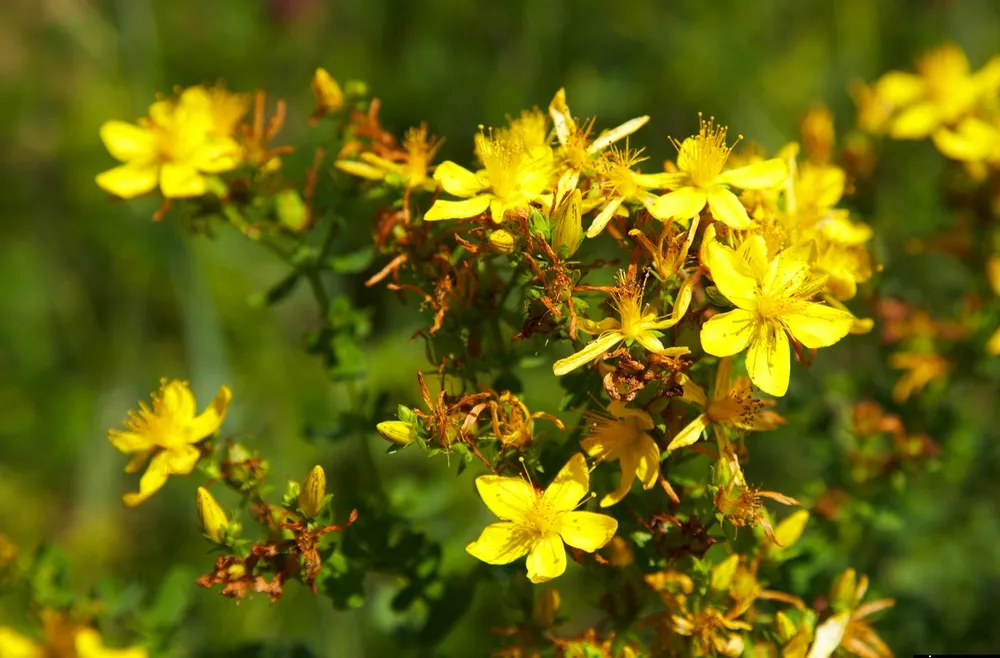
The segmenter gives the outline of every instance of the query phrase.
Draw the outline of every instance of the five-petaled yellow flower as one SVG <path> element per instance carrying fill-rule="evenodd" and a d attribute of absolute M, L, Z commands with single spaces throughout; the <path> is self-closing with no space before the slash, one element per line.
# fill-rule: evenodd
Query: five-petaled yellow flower
<path fill-rule="evenodd" d="M 753 397 L 749 380 L 744 377 L 732 378 L 732 358 L 725 357 L 719 360 L 711 400 L 700 386 L 683 373 L 679 376 L 683 389 L 682 400 L 697 405 L 703 411 L 674 437 L 666 450 L 671 451 L 693 444 L 699 440 L 704 430 L 711 426 L 715 432 L 725 431 L 728 426 L 745 431 L 755 431 L 772 430 L 786 421 L 779 415 L 767 409 L 768 404 Z"/>
<path fill-rule="evenodd" d="M 810 264 L 813 247 L 811 242 L 790 247 L 769 259 L 766 243 L 760 235 L 747 237 L 737 252 L 714 240 L 705 249 L 708 268 L 717 287 L 737 308 L 711 317 L 702 327 L 701 340 L 704 351 L 720 357 L 733 355 L 747 349 L 746 366 L 752 382 L 770 395 L 783 396 L 787 391 L 790 373 L 789 334 L 807 348 L 818 348 L 834 344 L 849 333 L 855 318 L 847 312 L 809 300 L 825 286 L 825 277 L 812 276 Z"/>
<path fill-rule="evenodd" d="M 657 197 L 649 191 L 655 189 L 665 189 L 671 185 L 672 175 L 667 173 L 643 174 L 633 170 L 634 166 L 646 160 L 642 155 L 642 150 L 630 150 L 627 145 L 623 150 L 612 145 L 597 163 L 597 170 L 600 175 L 600 192 L 604 205 L 587 230 L 586 235 L 591 238 L 596 237 L 616 214 L 628 215 L 627 210 L 623 205 L 627 202 L 638 202 L 657 218 L 663 220 L 670 218 L 658 215 L 655 205 Z"/>
<path fill-rule="evenodd" d="M 213 93 L 200 86 L 184 90 L 177 99 L 159 100 L 152 105 L 148 116 L 133 124 L 120 121 L 109 121 L 101 127 L 100 135 L 111 155 L 125 164 L 97 175 L 96 181 L 101 188 L 122 198 L 134 198 L 159 188 L 165 198 L 195 197 L 205 194 L 208 189 L 206 175 L 219 173 L 234 169 L 238 164 L 241 151 L 239 144 L 217 122 L 233 114 L 224 110 L 217 94 L 213 101 Z"/>
<path fill-rule="evenodd" d="M 139 492 L 124 494 L 123 499 L 127 506 L 139 505 L 160 489 L 171 475 L 185 475 L 192 472 L 202 453 L 194 445 L 215 433 L 223 422 L 232 395 L 229 387 L 221 386 L 213 402 L 200 414 L 196 415 L 196 403 L 186 381 L 162 379 L 160 392 L 153 395 L 151 408 L 142 401 L 138 412 L 130 411 L 125 431 L 110 429 L 108 436 L 114 447 L 133 456 L 125 470 L 130 473 L 138 471 L 148 458 L 153 457 L 140 481 Z"/>
<path fill-rule="evenodd" d="M 544 582 L 564 574 L 567 561 L 564 543 L 587 552 L 594 552 L 607 544 L 617 531 L 618 524 L 614 518 L 601 514 L 575 510 L 589 492 L 589 474 L 584 456 L 577 452 L 564 466 L 544 492 L 538 491 L 525 479 L 492 475 L 479 476 L 476 480 L 476 486 L 485 504 L 501 521 L 487 526 L 478 539 L 465 548 L 471 555 L 490 564 L 508 564 L 527 554 L 527 576 L 534 583 Z"/>
<path fill-rule="evenodd" d="M 688 347 L 665 347 L 659 339 L 660 331 L 675 326 L 687 312 L 692 296 L 691 282 L 686 280 L 677 293 L 671 315 L 659 316 L 655 310 L 643 304 L 643 286 L 625 280 L 624 275 L 619 273 L 620 286 L 614 300 L 621 320 L 606 318 L 598 322 L 581 322 L 581 330 L 591 333 L 599 333 L 598 337 L 577 353 L 553 363 L 553 371 L 556 376 L 564 375 L 603 356 L 619 344 L 627 341 L 630 346 L 633 340 L 652 353 L 674 356 L 689 353 Z"/>
<path fill-rule="evenodd" d="M 660 449 L 649 433 L 655 425 L 648 413 L 640 409 L 627 408 L 621 401 L 612 401 L 607 409 L 610 417 L 595 414 L 589 415 L 590 425 L 588 436 L 581 441 L 581 446 L 589 456 L 601 461 L 619 460 L 621 475 L 618 486 L 614 491 L 605 495 L 600 502 L 601 508 L 614 505 L 627 495 L 637 476 L 645 490 L 652 488 L 659 478 Z"/>
<path fill-rule="evenodd" d="M 463 197 L 463 201 L 436 200 L 424 216 L 425 221 L 474 217 L 488 210 L 494 223 L 502 223 L 508 214 L 527 216 L 531 203 L 540 200 L 548 189 L 554 165 L 551 149 L 547 146 L 526 147 L 523 141 L 509 131 L 503 130 L 490 135 L 480 135 L 477 144 L 477 152 L 485 169 L 474 173 L 452 161 L 445 161 L 436 167 L 434 177 L 445 191 L 456 197 Z"/>
<path fill-rule="evenodd" d="M 662 220 L 675 219 L 684 220 L 695 217 L 708 204 L 714 218 L 735 229 L 747 229 L 752 224 L 745 208 L 729 186 L 745 189 L 756 190 L 772 188 L 782 183 L 788 175 L 788 167 L 781 158 L 773 158 L 734 169 L 724 170 L 727 160 L 734 146 L 726 146 L 727 128 L 715 125 L 713 119 L 700 119 L 700 129 L 698 135 L 687 138 L 682 143 L 672 140 L 679 153 L 677 163 L 680 173 L 672 174 L 669 186 L 672 191 L 656 200 L 650 214 Z"/>

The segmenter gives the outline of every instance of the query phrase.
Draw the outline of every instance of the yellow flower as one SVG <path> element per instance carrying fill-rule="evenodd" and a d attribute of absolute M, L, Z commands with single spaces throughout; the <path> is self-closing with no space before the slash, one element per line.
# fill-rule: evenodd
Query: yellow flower
<path fill-rule="evenodd" d="M 615 303 L 621 320 L 608 318 L 597 323 L 590 323 L 594 333 L 601 332 L 599 336 L 580 351 L 553 364 L 553 371 L 556 376 L 561 376 L 599 358 L 624 341 L 637 342 L 648 351 L 659 354 L 674 355 L 686 354 L 689 350 L 685 347 L 664 347 L 659 338 L 659 331 L 673 327 L 682 319 L 690 304 L 692 296 L 691 282 L 686 280 L 679 290 L 670 316 L 659 316 L 655 310 L 643 305 L 643 290 L 641 286 L 625 281 L 624 276 L 619 274 L 620 287 L 615 295 Z M 587 322 L 581 328 L 588 332 Z"/>
<path fill-rule="evenodd" d="M 636 477 L 641 481 L 644 490 L 648 490 L 656 484 L 659 476 L 660 450 L 656 443 L 648 433 L 655 426 L 648 413 L 642 410 L 627 408 L 623 402 L 613 400 L 608 407 L 609 417 L 595 414 L 588 416 L 591 424 L 587 437 L 580 442 L 587 455 L 600 461 L 618 460 L 621 468 L 621 476 L 616 490 L 604 496 L 600 502 L 601 508 L 614 505 L 627 495 Z"/>
<path fill-rule="evenodd" d="M 931 382 L 944 377 L 950 369 L 949 361 L 939 355 L 931 353 L 899 352 L 889 356 L 889 366 L 894 369 L 900 369 L 905 371 L 894 386 L 892 392 L 893 400 L 898 403 L 903 403 L 914 393 L 919 392 Z"/>
<path fill-rule="evenodd" d="M 716 219 L 735 229 L 746 229 L 752 225 L 746 210 L 729 186 L 752 190 L 768 189 L 782 183 L 788 175 L 787 165 L 778 157 L 734 169 L 724 169 L 733 147 L 726 144 L 727 128 L 715 125 L 712 118 L 707 121 L 700 119 L 700 129 L 698 135 L 687 138 L 682 143 L 672 140 L 679 153 L 677 163 L 680 173 L 673 174 L 670 185 L 674 190 L 656 200 L 651 211 L 654 216 L 663 220 L 675 219 L 684 220 L 697 216 L 707 204 Z"/>
<path fill-rule="evenodd" d="M 336 164 L 337 168 L 354 175 L 371 180 L 384 180 L 388 183 L 410 189 L 434 190 L 438 185 L 430 177 L 431 162 L 442 145 L 443 140 L 429 138 L 426 124 L 422 124 L 419 128 L 410 128 L 404 136 L 403 144 L 404 153 L 400 154 L 400 162 L 389 160 L 371 152 L 365 152 L 360 155 L 361 161 L 347 160 L 339 160 Z"/>
<path fill-rule="evenodd" d="M 656 214 L 654 203 L 657 197 L 648 191 L 652 189 L 663 189 L 669 185 L 672 175 L 667 173 L 643 174 L 634 171 L 632 167 L 649 158 L 641 157 L 642 150 L 636 151 L 629 150 L 627 146 L 623 149 L 612 146 L 597 164 L 597 169 L 601 178 L 600 192 L 605 204 L 602 209 L 592 222 L 586 234 L 592 238 L 600 234 L 614 215 L 628 212 L 622 207 L 625 202 L 639 202 L 652 214 L 660 219 L 666 219 Z"/>
<path fill-rule="evenodd" d="M 159 393 L 153 395 L 152 408 L 141 401 L 139 412 L 130 411 L 125 431 L 109 430 L 108 436 L 113 445 L 124 453 L 134 455 L 125 470 L 130 474 L 139 470 L 149 457 L 153 458 L 141 479 L 138 493 L 126 493 L 123 498 L 126 505 L 133 506 L 141 504 L 164 485 L 170 475 L 187 475 L 193 470 L 200 457 L 200 452 L 194 445 L 215 433 L 223 422 L 232 395 L 229 387 L 221 386 L 216 397 L 206 410 L 197 416 L 195 399 L 186 382 L 162 379 Z"/>
<path fill-rule="evenodd" d="M 78 625 L 67 620 L 63 616 L 48 610 L 43 610 L 41 615 L 45 632 L 45 642 L 41 643 L 31 638 L 21 635 L 12 628 L 0 626 L 0 658 L 146 658 L 148 655 L 145 649 L 138 647 L 115 649 L 105 647 L 100 633 L 94 628 Z"/>
<path fill-rule="evenodd" d="M 607 544 L 617 531 L 617 520 L 606 515 L 576 510 L 581 501 L 588 495 L 589 475 L 583 454 L 576 453 L 564 466 L 544 492 L 537 491 L 531 483 L 521 478 L 486 475 L 476 478 L 476 486 L 485 504 L 502 521 L 487 526 L 478 539 L 467 546 L 466 550 L 475 557 L 490 564 L 508 564 L 527 554 L 527 574 L 532 583 L 545 582 L 561 575 L 567 566 L 564 543 L 587 552 L 594 552 Z"/>
<path fill-rule="evenodd" d="M 898 110 L 898 114 L 889 121 L 888 131 L 890 136 L 897 139 L 922 139 L 934 133 L 940 126 L 952 124 L 974 108 L 978 102 L 1000 89 L 1000 56 L 992 58 L 982 69 L 973 73 L 966 55 L 956 44 L 944 44 L 920 57 L 916 63 L 917 74 L 894 71 L 887 72 L 876 84 L 876 93 L 888 104 Z"/>
<path fill-rule="evenodd" d="M 316 109 L 310 119 L 310 123 L 314 125 L 326 114 L 339 111 L 344 106 L 344 94 L 339 85 L 324 68 L 316 68 L 311 84 L 316 103 Z"/>
<path fill-rule="evenodd" d="M 724 357 L 718 362 L 712 398 L 708 399 L 705 391 L 685 374 L 680 376 L 683 389 L 682 400 L 695 404 L 704 410 L 674 437 L 666 450 L 671 451 L 693 444 L 701 437 L 703 431 L 710 426 L 717 432 L 724 431 L 728 426 L 747 431 L 761 431 L 772 430 L 785 421 L 779 414 L 766 409 L 768 404 L 753 397 L 749 380 L 743 377 L 732 379 L 732 358 Z"/>
<path fill-rule="evenodd" d="M 434 178 L 447 193 L 465 200 L 455 201 L 437 199 L 423 218 L 428 221 L 474 217 L 489 209 L 493 221 L 501 224 L 507 214 L 527 216 L 530 204 L 543 196 L 548 188 L 553 168 L 552 150 L 546 146 L 528 149 L 523 142 L 505 131 L 498 131 L 490 136 L 480 135 L 477 144 L 477 151 L 485 169 L 474 173 L 451 161 L 445 161 L 436 168 Z"/>
<path fill-rule="evenodd" d="M 581 173 L 589 168 L 597 156 L 610 145 L 634 133 L 649 121 L 649 116 L 636 117 L 616 127 L 601 133 L 595 140 L 591 141 L 590 134 L 593 127 L 593 119 L 577 124 L 566 102 L 565 90 L 561 88 L 556 93 L 549 106 L 549 114 L 553 122 L 556 136 L 560 147 L 556 154 L 562 170 L 557 187 L 558 198 L 576 187 Z"/>
<path fill-rule="evenodd" d="M 216 126 L 216 113 L 220 111 L 218 100 L 213 105 L 212 94 L 201 86 L 185 89 L 177 99 L 156 101 L 150 108 L 149 116 L 139 120 L 137 125 L 119 121 L 110 121 L 101 126 L 101 137 L 111 155 L 125 164 L 97 175 L 96 181 L 101 188 L 120 197 L 131 198 L 151 192 L 158 186 L 165 198 L 195 197 L 207 192 L 206 174 L 215 174 L 234 169 L 238 164 L 240 147 L 231 137 L 218 133 L 226 126 Z"/>
<path fill-rule="evenodd" d="M 701 343 L 706 352 L 719 357 L 730 356 L 747 349 L 746 366 L 752 382 L 770 395 L 781 396 L 787 392 L 790 372 L 789 334 L 809 349 L 833 345 L 851 330 L 854 320 L 850 313 L 808 300 L 823 288 L 825 280 L 810 275 L 811 242 L 784 249 L 773 258 L 769 258 L 764 238 L 755 234 L 745 240 L 738 252 L 714 240 L 705 249 L 710 275 L 718 288 L 737 308 L 711 317 L 701 328 Z"/>

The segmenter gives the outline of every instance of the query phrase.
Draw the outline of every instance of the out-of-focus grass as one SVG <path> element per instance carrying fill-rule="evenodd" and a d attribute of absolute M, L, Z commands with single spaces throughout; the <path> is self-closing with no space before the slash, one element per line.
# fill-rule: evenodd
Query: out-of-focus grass
<path fill-rule="evenodd" d="M 741 2 L 569 1 L 534 2 L 247 0 L 7 0 L 0 7 L 0 318 L 0 528 L 28 548 L 42 540 L 58 541 L 71 554 L 81 587 L 104 571 L 154 587 L 174 561 L 210 565 L 194 527 L 191 488 L 173 483 L 141 510 L 125 510 L 118 496 L 135 483 L 104 436 L 164 376 L 188 378 L 203 401 L 223 382 L 237 395 L 226 428 L 261 447 L 281 476 L 302 478 L 311 463 L 342 464 L 353 458 L 359 446 L 312 446 L 300 437 L 304 424 L 321 425 L 349 400 L 299 348 L 313 309 L 302 295 L 271 311 L 250 308 L 246 298 L 273 283 L 282 269 L 264 252 L 230 235 L 210 243 L 185 237 L 176 226 L 151 224 L 152 202 L 111 203 L 93 184 L 94 174 L 113 165 L 97 138 L 98 126 L 108 118 L 130 119 L 144 112 L 156 91 L 223 78 L 232 90 L 260 87 L 288 100 L 292 118 L 281 139 L 294 145 L 304 133 L 311 72 L 322 64 L 339 79 L 365 79 L 383 102 L 385 123 L 398 130 L 426 119 L 435 133 L 449 136 L 443 156 L 468 160 L 474 129 L 548 100 L 564 84 L 574 111 L 609 125 L 642 113 L 654 117 L 640 138 L 655 159 L 672 155 L 665 135 L 691 132 L 701 110 L 772 150 L 794 136 L 796 119 L 815 101 L 826 100 L 846 128 L 851 114 L 846 82 L 907 65 L 920 50 L 948 38 L 963 44 L 975 65 L 1000 48 L 998 6 L 990 0 Z M 934 434 L 945 446 L 944 471 L 912 487 L 903 507 L 858 523 L 856 535 L 831 548 L 824 576 L 850 563 L 871 574 L 878 592 L 899 598 L 900 606 L 879 628 L 898 652 L 985 650 L 1000 644 L 991 616 L 998 594 L 997 440 L 992 399 L 975 389 L 945 392 Z M 196 615 L 180 639 L 192 646 L 222 646 L 259 637 L 306 640 L 323 655 L 386 655 L 391 620 L 384 595 L 375 595 L 363 612 L 339 613 L 297 589 L 274 608 L 259 599 L 236 607 L 213 592 L 196 592 Z M 462 550 L 483 513 L 462 483 L 423 490 L 433 481 L 452 482 L 445 463 L 406 452 L 387 459 L 373 435 L 372 446 L 399 510 L 421 519 L 429 534 L 447 540 L 445 563 L 466 569 Z M 884 247 L 897 249 L 909 235 L 929 233 L 951 221 L 933 198 L 938 162 L 922 145 L 904 145 L 891 154 L 873 218 Z M 379 384 L 415 403 L 414 372 L 424 357 L 409 341 L 413 315 L 380 311 L 370 359 Z M 819 427 L 809 435 L 782 433 L 755 439 L 753 477 L 770 488 L 793 487 L 827 440 Z M 884 292 L 911 294 L 936 309 L 948 309 L 965 283 L 961 269 L 947 263 L 887 258 Z M 806 392 L 783 403 L 808 426 L 825 396 L 865 394 L 866 381 L 838 372 L 837 355 L 825 355 L 816 368 L 834 374 L 812 380 L 798 372 Z M 450 655 L 469 655 L 489 621 L 474 611 L 448 641 Z M 813 593 L 825 587 L 803 571 L 798 585 Z M 849 368 L 864 373 L 865 349 L 856 347 Z M 530 407 L 554 406 L 556 399 L 534 398 Z"/>

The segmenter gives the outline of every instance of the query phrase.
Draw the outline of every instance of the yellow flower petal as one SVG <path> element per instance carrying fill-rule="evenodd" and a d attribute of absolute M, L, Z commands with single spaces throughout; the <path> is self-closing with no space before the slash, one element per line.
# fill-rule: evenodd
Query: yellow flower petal
<path fill-rule="evenodd" d="M 231 170 L 237 167 L 239 163 L 240 147 L 235 141 L 229 138 L 215 138 L 202 144 L 185 163 L 204 173 L 220 173 Z"/>
<path fill-rule="evenodd" d="M 478 216 L 489 208 L 492 197 L 486 193 L 461 201 L 452 201 L 437 199 L 424 216 L 424 221 L 432 221 L 448 219 L 461 219 Z"/>
<path fill-rule="evenodd" d="M 732 359 L 728 357 L 720 358 L 717 368 L 713 391 L 713 399 L 718 400 L 726 398 L 731 387 L 732 373 Z"/>
<path fill-rule="evenodd" d="M 754 316 L 748 311 L 741 309 L 731 311 L 713 316 L 703 325 L 700 336 L 703 349 L 708 353 L 714 356 L 730 356 L 738 353 L 747 347 L 754 334 Z"/>
<path fill-rule="evenodd" d="M 201 452 L 196 448 L 190 445 L 180 445 L 161 452 L 154 458 L 154 462 L 158 459 L 162 459 L 167 473 L 171 475 L 186 475 L 191 473 L 201 456 Z"/>
<path fill-rule="evenodd" d="M 4 658 L 45 658 L 46 650 L 33 640 L 18 633 L 11 627 L 0 626 L 0 655 Z"/>
<path fill-rule="evenodd" d="M 753 277 L 757 281 L 763 281 L 768 271 L 770 264 L 768 257 L 768 251 L 766 243 L 763 237 L 759 235 L 752 235 L 745 239 L 736 253 L 739 258 L 746 262 Z"/>
<path fill-rule="evenodd" d="M 557 533 L 552 532 L 539 539 L 528 555 L 526 563 L 528 579 L 533 583 L 542 583 L 562 575 L 565 571 L 567 562 L 565 548 L 562 540 Z"/>
<path fill-rule="evenodd" d="M 668 221 L 674 219 L 684 220 L 696 216 L 705 206 L 708 201 L 708 196 L 703 190 L 693 187 L 683 187 L 656 199 L 649 211 L 654 217 L 663 221 Z"/>
<path fill-rule="evenodd" d="M 765 322 L 759 326 L 747 350 L 746 366 L 752 382 L 765 392 L 776 397 L 783 396 L 787 391 L 790 375 L 790 352 L 788 338 L 784 330 L 772 322 Z"/>
<path fill-rule="evenodd" d="M 135 473 L 142 469 L 145 463 L 155 451 L 154 447 L 134 453 L 124 469 L 126 473 Z"/>
<path fill-rule="evenodd" d="M 648 116 L 642 116 L 631 119 L 614 128 L 602 132 L 587 149 L 589 154 L 595 154 L 606 148 L 610 145 L 634 133 L 647 123 L 651 117 Z"/>
<path fill-rule="evenodd" d="M 708 417 L 703 413 L 698 416 L 675 436 L 667 448 L 668 452 L 682 448 L 696 443 L 701 437 L 703 432 L 710 424 Z"/>
<path fill-rule="evenodd" d="M 96 182 L 103 190 L 122 198 L 131 199 L 153 191 L 157 185 L 159 170 L 156 165 L 142 165 L 126 164 L 102 173 L 96 177 Z"/>
<path fill-rule="evenodd" d="M 890 136 L 896 139 L 923 139 L 930 135 L 941 123 L 941 116 L 938 106 L 928 101 L 917 103 L 901 112 L 891 123 L 889 131 Z"/>
<path fill-rule="evenodd" d="M 524 526 L 510 522 L 499 522 L 487 526 L 476 541 L 467 545 L 466 549 L 469 554 L 489 564 L 508 564 L 527 554 L 531 550 L 534 543 L 534 537 L 530 530 Z"/>
<path fill-rule="evenodd" d="M 352 160 L 338 160 L 335 165 L 340 170 L 350 174 L 356 176 L 370 180 L 381 180 L 385 178 L 387 174 L 387 170 L 363 162 Z"/>
<path fill-rule="evenodd" d="M 678 380 L 682 387 L 682 394 L 681 398 L 683 401 L 695 404 L 701 407 L 705 407 L 708 403 L 707 396 L 704 390 L 687 375 L 683 373 L 678 373 Z"/>
<path fill-rule="evenodd" d="M 607 494 L 601 499 L 599 504 L 602 509 L 617 504 L 628 494 L 635 479 L 639 458 L 637 454 L 626 446 L 625 449 L 619 451 L 617 455 L 620 469 L 620 475 L 618 483 L 615 489 Z"/>
<path fill-rule="evenodd" d="M 491 475 L 484 475 L 476 478 L 476 487 L 483 501 L 492 512 L 499 518 L 506 521 L 520 521 L 525 515 L 535 504 L 535 491 L 533 486 L 522 478 Z"/>
<path fill-rule="evenodd" d="M 882 76 L 875 84 L 876 91 L 880 99 L 894 106 L 898 107 L 910 104 L 923 94 L 926 88 L 924 81 L 921 77 L 914 74 L 896 71 L 890 71 Z"/>
<path fill-rule="evenodd" d="M 77 658 L 147 658 L 148 654 L 145 649 L 138 647 L 115 649 L 105 647 L 99 632 L 92 628 L 83 628 L 76 633 L 74 640 Z"/>
<path fill-rule="evenodd" d="M 160 188 L 165 198 L 183 198 L 200 196 L 206 193 L 206 182 L 204 176 L 192 166 L 186 164 L 166 163 L 160 169 Z"/>
<path fill-rule="evenodd" d="M 788 166 L 780 157 L 767 160 L 723 172 L 718 179 L 718 182 L 729 184 L 742 189 L 758 190 L 776 187 L 785 181 L 789 174 Z"/>
<path fill-rule="evenodd" d="M 633 448 L 637 457 L 636 468 L 635 472 L 644 489 L 648 490 L 654 486 L 659 478 L 660 451 L 658 445 L 649 435 L 643 434 L 639 438 Z"/>
<path fill-rule="evenodd" d="M 558 532 L 565 543 L 575 548 L 589 552 L 593 552 L 605 546 L 614 536 L 618 527 L 617 520 L 607 515 L 583 511 L 571 511 L 560 515 L 559 520 Z"/>
<path fill-rule="evenodd" d="M 553 371 L 556 376 L 561 376 L 598 358 L 605 354 L 613 347 L 625 339 L 621 331 L 612 331 L 590 342 L 580 351 L 568 357 L 556 361 L 553 365 Z"/>
<path fill-rule="evenodd" d="M 100 136 L 110 154 L 119 161 L 126 162 L 138 160 L 154 160 L 157 155 L 157 138 L 154 132 L 132 124 L 120 121 L 108 121 L 100 127 Z"/>
<path fill-rule="evenodd" d="M 140 481 L 139 492 L 135 493 L 126 493 L 123 497 L 124 503 L 130 507 L 137 506 L 155 494 L 166 482 L 169 475 L 165 453 L 161 452 L 154 457 Z"/>
<path fill-rule="evenodd" d="M 713 217 L 733 229 L 745 229 L 751 227 L 752 223 L 745 208 L 736 196 L 725 187 L 717 185 L 710 189 L 707 200 Z"/>
<path fill-rule="evenodd" d="M 488 187 L 488 182 L 476 174 L 452 161 L 444 161 L 436 167 L 433 178 L 440 183 L 443 189 L 454 196 L 463 197 L 471 197 L 478 194 Z"/>
<path fill-rule="evenodd" d="M 986 351 L 989 355 L 994 356 L 1000 355 L 1000 329 L 998 329 L 990 337 L 986 345 Z"/>
<path fill-rule="evenodd" d="M 543 499 L 557 511 L 566 511 L 573 510 L 588 492 L 589 486 L 589 473 L 584 456 L 580 453 L 575 453 L 566 463 L 543 493 Z"/>
<path fill-rule="evenodd" d="M 108 437 L 114 447 L 124 453 L 128 454 L 147 451 L 156 445 L 146 436 L 139 433 L 111 429 L 108 433 Z"/>
<path fill-rule="evenodd" d="M 620 196 L 609 201 L 595 218 L 587 230 L 586 234 L 588 238 L 593 238 L 600 234 L 615 214 L 624 201 Z"/>
<path fill-rule="evenodd" d="M 780 320 L 792 336 L 806 347 L 813 349 L 832 345 L 848 334 L 854 323 L 854 317 L 848 312 L 821 304 L 813 302 L 805 302 L 795 305 L 795 311 L 791 313 L 784 313 L 780 316 Z"/>
<path fill-rule="evenodd" d="M 935 145 L 943 154 L 952 159 L 967 162 L 976 162 L 984 160 L 1000 152 L 1000 129 L 978 118 L 968 118 L 959 123 L 956 129 L 943 128 L 933 132 L 932 139 Z"/>
<path fill-rule="evenodd" d="M 665 348 L 659 338 L 650 332 L 645 332 L 635 336 L 635 340 L 645 349 L 650 352 L 657 354 L 662 353 Z"/>
<path fill-rule="evenodd" d="M 193 418 L 196 410 L 195 399 L 186 382 L 179 380 L 171 380 L 163 386 L 160 395 L 161 407 L 165 415 L 173 416 L 185 421 Z"/>
<path fill-rule="evenodd" d="M 221 386 L 213 402 L 199 415 L 192 420 L 189 429 L 191 434 L 190 442 L 197 442 L 215 433 L 224 421 L 227 410 L 232 398 L 231 390 L 226 386 Z M 193 408 L 194 401 L 192 396 L 191 403 Z"/>
<path fill-rule="evenodd" d="M 746 260 L 742 258 L 730 248 L 716 241 L 712 241 L 705 252 L 707 264 L 712 279 L 719 290 L 727 299 L 739 308 L 747 310 L 756 309 L 756 296 L 758 285 L 755 274 Z"/>

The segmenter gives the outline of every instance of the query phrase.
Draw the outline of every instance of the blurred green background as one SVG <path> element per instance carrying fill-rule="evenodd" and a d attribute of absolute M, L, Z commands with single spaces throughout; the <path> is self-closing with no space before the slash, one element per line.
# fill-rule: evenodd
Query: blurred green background
<path fill-rule="evenodd" d="M 223 79 L 233 91 L 260 88 L 289 101 L 290 119 L 278 143 L 301 143 L 312 102 L 308 84 L 315 66 L 325 66 L 338 80 L 363 79 L 383 102 L 383 123 L 397 132 L 426 119 L 434 133 L 449 137 L 442 156 L 468 161 L 476 124 L 501 124 L 505 115 L 546 103 L 563 84 L 576 115 L 597 115 L 601 127 L 647 112 L 654 118 L 637 138 L 656 159 L 673 155 L 665 136 L 693 132 L 699 110 L 772 150 L 795 136 L 798 117 L 818 99 L 830 104 L 843 130 L 852 122 L 847 82 L 908 66 L 917 53 L 946 39 L 963 45 L 975 67 L 1000 50 L 1000 4 L 994 0 L 768 0 L 676 1 L 515 0 L 487 4 L 454 0 L 4 0 L 0 5 L 0 376 L 0 529 L 28 550 L 43 541 L 57 542 L 71 555 L 76 586 L 87 588 L 104 572 L 155 589 L 175 562 L 206 572 L 212 561 L 194 524 L 193 481 L 174 481 L 138 511 L 124 508 L 119 495 L 137 484 L 104 436 L 163 376 L 188 378 L 201 402 L 226 382 L 236 395 L 224 430 L 270 455 L 276 477 L 302 478 L 314 462 L 334 473 L 352 468 L 359 446 L 310 444 L 302 428 L 327 424 L 349 399 L 300 348 L 315 311 L 304 293 L 271 310 L 251 308 L 246 299 L 277 281 L 284 269 L 267 252 L 228 232 L 212 241 L 187 237 L 176 224 L 150 222 L 154 201 L 112 202 L 93 184 L 95 174 L 114 165 L 97 137 L 102 121 L 142 116 L 157 90 Z M 898 601 L 877 627 L 896 653 L 1000 650 L 1000 588 L 1000 434 L 996 428 L 994 368 L 976 380 L 926 398 L 927 409 L 908 407 L 943 448 L 941 466 L 812 546 L 816 564 L 789 565 L 783 585 L 811 600 L 847 565 L 872 575 L 874 592 Z M 273 608 L 262 596 L 237 606 L 210 590 L 194 591 L 192 615 L 177 638 L 178 652 L 223 650 L 259 640 L 301 641 L 323 656 L 388 656 L 397 620 L 387 607 L 394 583 L 372 579 L 364 608 L 345 613 L 295 587 Z M 836 443 L 823 433 L 836 402 L 873 395 L 884 400 L 892 381 L 874 337 L 852 339 L 822 355 L 812 372 L 796 371 L 798 391 L 780 406 L 793 422 L 782 432 L 754 438 L 750 475 L 765 488 L 794 494 L 821 479 Z M 977 274 L 946 258 L 898 255 L 906 238 L 947 227 L 952 220 L 933 196 L 942 163 L 926 143 L 892 147 L 871 216 L 886 272 L 876 281 L 881 294 L 902 295 L 946 314 Z M 443 459 L 428 461 L 414 451 L 388 457 L 373 432 L 370 447 L 395 509 L 445 545 L 446 569 L 469 569 L 463 548 L 488 516 L 470 493 L 471 473 L 454 482 Z M 395 401 L 417 403 L 414 372 L 425 364 L 419 344 L 406 341 L 419 322 L 411 315 L 379 310 L 368 359 L 376 387 L 398 391 Z M 497 605 L 481 592 L 473 611 L 448 638 L 441 655 L 474 656 Z M 529 407 L 554 408 L 558 394 L 529 398 Z M 381 294 L 344 282 L 358 300 Z M 357 217 L 361 236 L 369 219 Z"/>

